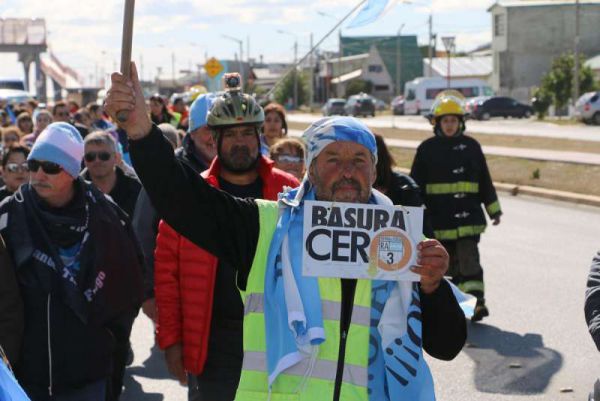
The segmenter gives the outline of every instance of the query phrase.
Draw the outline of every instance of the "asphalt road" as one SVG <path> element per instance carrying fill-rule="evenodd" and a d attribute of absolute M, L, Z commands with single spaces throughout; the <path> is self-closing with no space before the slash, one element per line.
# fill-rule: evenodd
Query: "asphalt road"
<path fill-rule="evenodd" d="M 512 119 L 495 118 L 488 121 L 480 121 L 468 120 L 467 125 L 467 131 L 484 134 L 497 135 L 531 136 L 557 138 L 596 141 L 600 141 L 600 126 L 588 126 L 581 124 L 563 126 L 546 122 L 540 122 L 533 118 L 529 119 Z M 386 115 L 373 117 L 363 118 L 366 124 L 375 128 L 380 127 L 410 129 L 431 131 L 431 124 L 422 116 L 395 116 Z M 288 121 L 306 123 L 308 124 L 316 120 L 320 116 L 301 113 L 292 113 L 287 116 Z"/>
<path fill-rule="evenodd" d="M 488 228 L 480 244 L 482 262 L 486 275 L 487 300 L 492 315 L 479 324 L 469 326 L 469 344 L 453 362 L 430 360 L 439 401 L 486 401 L 541 400 L 548 401 L 587 400 L 587 394 L 600 374 L 600 354 L 596 349 L 587 331 L 583 313 L 583 304 L 586 280 L 591 259 L 600 246 L 598 242 L 600 227 L 600 209 L 528 198 L 500 196 L 504 214 L 501 225 Z M 186 390 L 167 376 L 161 352 L 153 348 L 152 328 L 147 318 L 140 316 L 135 324 L 132 341 L 135 352 L 135 362 L 129 369 L 123 401 L 137 401 L 186 400 Z"/>

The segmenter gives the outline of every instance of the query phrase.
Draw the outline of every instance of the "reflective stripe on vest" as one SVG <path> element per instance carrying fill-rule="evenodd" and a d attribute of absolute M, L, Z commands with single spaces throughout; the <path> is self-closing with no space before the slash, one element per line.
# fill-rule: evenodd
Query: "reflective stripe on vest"
<path fill-rule="evenodd" d="M 368 368 L 349 364 L 345 364 L 344 369 L 343 382 L 360 386 L 367 386 L 368 378 Z M 312 371 L 311 378 L 321 379 L 333 382 L 335 380 L 337 368 L 337 361 L 317 359 L 314 367 Z M 244 357 L 242 370 L 246 370 L 266 372 L 266 355 L 262 352 L 245 352 Z M 299 376 L 303 377 L 309 369 L 310 358 L 306 358 L 301 362 L 293 366 L 285 371 L 285 375 Z"/>
<path fill-rule="evenodd" d="M 426 193 L 429 195 L 441 195 L 445 194 L 466 193 L 479 193 L 479 183 L 475 182 L 471 182 L 461 181 L 462 182 L 446 183 L 442 183 L 426 184 Z"/>
<path fill-rule="evenodd" d="M 251 313 L 264 313 L 264 294 L 258 293 L 253 293 L 246 296 L 245 305 L 245 310 L 244 315 Z M 352 323 L 367 326 L 370 324 L 370 308 L 357 305 L 353 306 Z M 339 303 L 332 301 L 322 301 L 322 314 L 324 320 L 339 320 Z"/>

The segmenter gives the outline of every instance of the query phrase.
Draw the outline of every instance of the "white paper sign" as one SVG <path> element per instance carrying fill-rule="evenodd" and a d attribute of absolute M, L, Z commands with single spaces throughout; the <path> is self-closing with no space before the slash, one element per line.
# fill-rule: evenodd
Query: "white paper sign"
<path fill-rule="evenodd" d="M 378 205 L 311 201 L 305 201 L 304 210 L 304 230 L 303 275 L 308 276 L 411 281 L 420 281 L 420 276 L 410 271 L 410 267 L 416 264 L 417 251 L 415 246 L 422 240 L 423 211 L 421 207 L 382 206 Z"/>

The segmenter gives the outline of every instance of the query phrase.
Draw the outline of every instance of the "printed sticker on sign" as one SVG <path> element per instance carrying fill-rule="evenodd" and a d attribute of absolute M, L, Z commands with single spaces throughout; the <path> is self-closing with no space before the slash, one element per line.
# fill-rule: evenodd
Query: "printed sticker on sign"
<path fill-rule="evenodd" d="M 416 261 L 416 244 L 422 239 L 423 209 L 412 207 L 400 207 L 360 204 L 306 201 L 304 207 L 304 233 L 303 274 L 307 276 L 372 279 L 385 280 L 419 281 L 420 277 L 409 269 Z"/>

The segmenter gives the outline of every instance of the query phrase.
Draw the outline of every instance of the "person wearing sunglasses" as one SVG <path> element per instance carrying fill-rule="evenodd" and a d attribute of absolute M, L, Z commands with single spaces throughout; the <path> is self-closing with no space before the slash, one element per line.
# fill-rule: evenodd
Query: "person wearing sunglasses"
<path fill-rule="evenodd" d="M 102 131 L 97 131 L 86 136 L 84 140 L 84 158 L 85 168 L 81 174 L 86 180 L 90 181 L 100 190 L 111 197 L 119 207 L 125 211 L 130 217 L 133 216 L 135 206 L 141 187 L 139 180 L 130 173 L 126 172 L 119 167 L 121 160 L 121 155 L 118 150 L 118 146 L 114 138 L 110 133 Z"/>
<path fill-rule="evenodd" d="M 66 122 L 52 123 L 41 133 L 27 158 L 31 181 L 19 188 L 15 194 L 0 205 L 0 234 L 5 239 L 23 299 L 25 324 L 21 350 L 17 362 L 17 378 L 32 401 L 55 401 L 59 400 L 102 401 L 116 399 L 111 375 L 115 368 L 115 347 L 127 343 L 132 323 L 141 304 L 143 259 L 127 215 L 95 187 L 79 176 L 84 150 L 83 140 L 76 128 Z"/>
<path fill-rule="evenodd" d="M 2 175 L 5 185 L 0 188 L 0 201 L 1 201 L 10 196 L 23 184 L 29 179 L 29 168 L 27 162 L 27 156 L 29 155 L 29 151 L 26 147 L 20 146 L 13 146 L 5 152 L 2 158 Z"/>
<path fill-rule="evenodd" d="M 271 158 L 275 163 L 275 167 L 293 175 L 299 180 L 302 180 L 306 170 L 304 158 L 305 152 L 304 144 L 299 140 L 295 138 L 284 138 L 275 143 L 270 149 Z"/>
<path fill-rule="evenodd" d="M 58 122 L 65 122 L 70 123 L 71 118 L 68 106 L 65 102 L 61 101 L 55 103 L 54 107 L 52 109 L 52 115 L 53 121 Z"/>

